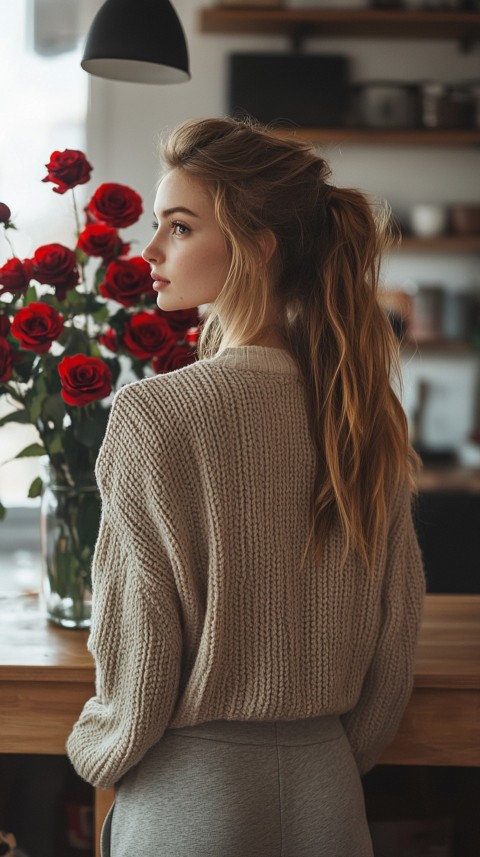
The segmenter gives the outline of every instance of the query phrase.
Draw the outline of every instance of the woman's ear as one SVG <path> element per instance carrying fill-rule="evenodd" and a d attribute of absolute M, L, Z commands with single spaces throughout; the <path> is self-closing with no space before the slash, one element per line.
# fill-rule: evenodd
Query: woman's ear
<path fill-rule="evenodd" d="M 261 243 L 264 251 L 265 257 L 265 262 L 269 262 L 273 256 L 277 248 L 277 241 L 276 237 L 273 232 L 269 229 L 264 229 L 261 234 Z"/>

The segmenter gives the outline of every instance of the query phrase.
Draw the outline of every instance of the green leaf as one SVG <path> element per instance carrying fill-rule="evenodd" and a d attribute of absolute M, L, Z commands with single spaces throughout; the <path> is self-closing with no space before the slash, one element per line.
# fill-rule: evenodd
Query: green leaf
<path fill-rule="evenodd" d="M 36 477 L 31 484 L 28 493 L 28 498 L 35 498 L 41 496 L 43 483 L 41 477 Z"/>
<path fill-rule="evenodd" d="M 23 306 L 25 307 L 29 305 L 29 304 L 38 300 L 37 292 L 35 286 L 30 285 L 24 295 L 23 300 Z"/>
<path fill-rule="evenodd" d="M 97 291 L 100 284 L 104 281 L 106 269 L 106 267 L 100 265 L 96 272 L 94 280 L 94 286 Z"/>
<path fill-rule="evenodd" d="M 40 419 L 44 400 L 48 393 L 45 374 L 40 374 L 35 382 L 35 386 L 29 395 L 27 404 L 30 421 L 35 424 Z"/>
<path fill-rule="evenodd" d="M 97 323 L 103 323 L 109 320 L 109 311 L 107 305 L 102 305 L 97 309 L 91 312 L 92 316 Z"/>
<path fill-rule="evenodd" d="M 2 503 L 0 501 L 0 521 L 4 520 L 6 515 L 6 510 Z"/>
<path fill-rule="evenodd" d="M 42 302 L 53 308 L 58 312 L 63 315 L 65 315 L 65 302 L 59 301 L 55 294 L 44 294 L 42 297 Z"/>
<path fill-rule="evenodd" d="M 13 412 L 8 414 L 0 419 L 0 427 L 8 423 L 14 422 L 21 423 L 29 423 L 30 421 L 26 410 L 25 409 L 21 410 L 17 410 Z"/>
<path fill-rule="evenodd" d="M 90 257 L 82 250 L 78 247 L 76 247 L 74 252 L 76 256 L 77 262 L 79 266 L 85 266 L 87 263 Z"/>
<path fill-rule="evenodd" d="M 69 335 L 65 345 L 65 355 L 71 356 L 75 354 L 80 353 L 88 355 L 90 348 L 90 342 L 86 333 L 76 328 L 69 328 Z"/>
<path fill-rule="evenodd" d="M 11 460 L 28 457 L 33 457 L 43 455 L 46 453 L 45 447 L 37 443 L 33 443 L 26 447 L 20 452 Z"/>
<path fill-rule="evenodd" d="M 4 462 L 2 462 L 2 466 L 20 458 L 33 457 L 38 456 L 45 455 L 46 451 L 45 447 L 37 443 L 33 443 L 28 446 L 18 453 L 12 458 L 8 459 Z"/>
<path fill-rule="evenodd" d="M 85 294 L 80 292 L 75 289 L 72 289 L 67 291 L 63 305 L 65 308 L 83 311 L 85 303 Z"/>

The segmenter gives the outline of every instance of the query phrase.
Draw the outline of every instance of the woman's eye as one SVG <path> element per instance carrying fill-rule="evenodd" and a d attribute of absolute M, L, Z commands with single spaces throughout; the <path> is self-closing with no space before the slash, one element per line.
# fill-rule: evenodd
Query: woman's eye
<path fill-rule="evenodd" d="M 174 234 L 182 236 L 190 232 L 190 229 L 184 224 L 178 221 L 174 221 L 171 223 L 171 227 Z"/>
<path fill-rule="evenodd" d="M 159 225 L 158 221 L 154 219 L 152 222 L 152 226 L 155 231 L 157 230 Z"/>

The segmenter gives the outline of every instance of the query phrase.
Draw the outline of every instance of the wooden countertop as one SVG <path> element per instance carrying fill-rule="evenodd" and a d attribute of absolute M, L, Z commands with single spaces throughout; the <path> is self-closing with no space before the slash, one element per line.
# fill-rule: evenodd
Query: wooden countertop
<path fill-rule="evenodd" d="M 419 475 L 418 482 L 420 492 L 463 491 L 474 493 L 480 493 L 480 468 L 469 468 L 451 464 L 449 465 L 430 465 L 423 467 Z"/>
<path fill-rule="evenodd" d="M 480 595 L 430 594 L 426 596 L 422 625 L 416 659 L 414 685 L 418 688 L 447 688 L 480 689 Z"/>
<path fill-rule="evenodd" d="M 0 681 L 6 680 L 25 681 L 94 682 L 94 666 L 92 658 L 86 647 L 88 631 L 63 629 L 48 622 L 44 613 L 37 595 L 25 596 L 14 596 L 0 597 L 0 626 L 2 630 L 0 637 Z"/>
<path fill-rule="evenodd" d="M 0 640 L 0 680 L 94 683 L 94 667 L 92 658 L 86 647 L 88 632 L 62 629 L 49 623 L 40 608 L 38 598 L 34 596 L 0 598 L 0 622 L 2 629 Z M 467 688 L 480 689 L 480 595 L 456 595 L 428 594 L 426 599 L 415 668 L 415 688 Z"/>

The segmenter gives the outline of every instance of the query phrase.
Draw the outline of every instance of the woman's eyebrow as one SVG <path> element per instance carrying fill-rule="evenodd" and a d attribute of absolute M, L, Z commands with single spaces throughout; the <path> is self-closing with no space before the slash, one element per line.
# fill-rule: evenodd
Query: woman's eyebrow
<path fill-rule="evenodd" d="M 166 218 L 177 212 L 186 214 L 194 217 L 198 217 L 199 215 L 187 208 L 182 206 L 177 206 L 167 209 L 162 212 L 162 217 Z"/>

